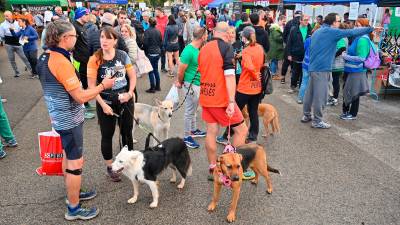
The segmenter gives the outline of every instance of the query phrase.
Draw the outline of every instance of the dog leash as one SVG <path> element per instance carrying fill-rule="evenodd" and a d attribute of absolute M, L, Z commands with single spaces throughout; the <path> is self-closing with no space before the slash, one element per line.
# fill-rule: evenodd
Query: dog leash
<path fill-rule="evenodd" d="M 134 115 L 129 108 L 130 107 L 125 107 L 136 123 L 140 129 L 144 131 L 154 138 L 159 145 L 162 145 L 161 141 L 150 131 L 138 122 L 140 121 L 134 117 Z"/>
<path fill-rule="evenodd" d="M 236 153 L 236 148 L 233 146 L 232 145 L 230 141 L 231 137 L 230 132 L 231 134 L 231 117 L 229 117 L 228 122 L 228 131 L 227 140 L 227 144 L 224 149 L 223 152 L 223 154 L 228 153 Z"/>
<path fill-rule="evenodd" d="M 195 75 L 191 81 L 189 85 L 188 90 L 183 100 L 172 112 L 175 112 L 181 108 L 185 102 L 190 92 L 190 90 L 192 90 L 191 93 L 192 95 L 194 91 L 193 91 L 192 87 L 195 79 L 199 73 L 198 74 L 198 70 L 197 70 Z"/>

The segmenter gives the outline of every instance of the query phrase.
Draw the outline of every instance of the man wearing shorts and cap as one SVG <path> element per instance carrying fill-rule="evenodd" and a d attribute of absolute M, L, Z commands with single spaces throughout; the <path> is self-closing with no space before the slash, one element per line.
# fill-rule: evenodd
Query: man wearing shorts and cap
<path fill-rule="evenodd" d="M 202 114 L 202 118 L 206 123 L 207 129 L 207 133 L 205 141 L 207 155 L 209 163 L 209 167 L 211 174 L 216 165 L 217 155 L 217 150 L 216 137 L 220 126 L 226 127 L 229 126 L 234 130 L 232 145 L 236 147 L 245 144 L 245 139 L 247 136 L 247 127 L 243 121 L 243 116 L 235 101 L 236 84 L 235 79 L 235 68 L 233 62 L 234 54 L 232 46 L 227 42 L 229 26 L 227 22 L 219 22 L 213 30 L 214 34 L 213 39 L 201 48 L 198 60 L 200 76 L 200 95 L 199 102 L 203 109 Z"/>

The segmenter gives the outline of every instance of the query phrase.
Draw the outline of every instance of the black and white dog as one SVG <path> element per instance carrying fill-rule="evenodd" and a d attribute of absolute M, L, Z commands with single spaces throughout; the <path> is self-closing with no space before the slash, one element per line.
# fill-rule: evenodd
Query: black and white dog
<path fill-rule="evenodd" d="M 184 186 L 186 177 L 191 175 L 192 169 L 190 156 L 186 145 L 182 139 L 178 138 L 170 138 L 163 141 L 160 145 L 148 148 L 150 134 L 146 140 L 146 147 L 144 151 L 130 151 L 126 145 L 117 156 L 112 165 L 112 170 L 114 171 L 121 172 L 131 180 L 133 184 L 133 197 L 128 200 L 128 203 L 132 204 L 136 202 L 138 196 L 139 182 L 147 184 L 151 189 L 153 200 L 149 207 L 154 208 L 158 206 L 158 201 L 159 195 L 157 183 L 157 177 L 162 171 L 168 167 L 170 167 L 173 172 L 170 181 L 174 183 L 176 182 L 176 170 L 178 170 L 182 177 L 182 179 L 177 188 L 181 190 Z"/>

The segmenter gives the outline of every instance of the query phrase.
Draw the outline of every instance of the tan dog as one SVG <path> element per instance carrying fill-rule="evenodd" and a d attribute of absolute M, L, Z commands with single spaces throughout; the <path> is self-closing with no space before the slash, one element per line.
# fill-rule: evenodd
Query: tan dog
<path fill-rule="evenodd" d="M 254 171 L 256 176 L 252 181 L 253 184 L 257 184 L 259 179 L 259 174 L 265 178 L 267 186 L 267 193 L 272 194 L 272 183 L 268 171 L 280 174 L 279 170 L 278 170 L 268 166 L 266 152 L 262 146 L 255 144 L 247 144 L 237 148 L 235 153 L 226 153 L 219 156 L 217 161 L 217 165 L 213 171 L 214 183 L 214 190 L 212 200 L 208 207 L 208 211 L 214 211 L 218 202 L 222 185 L 231 187 L 233 192 L 232 196 L 232 200 L 227 219 L 228 222 L 233 222 L 236 218 L 236 209 L 239 198 L 242 181 L 243 171 L 249 167 Z"/>
<path fill-rule="evenodd" d="M 279 133 L 280 131 L 279 115 L 275 107 L 270 104 L 260 103 L 258 107 L 258 116 L 263 118 L 263 122 L 264 126 L 265 134 L 261 135 L 264 137 L 268 137 L 270 134 Z M 246 125 L 249 126 L 249 116 L 247 108 L 247 105 L 243 108 L 242 113 L 244 118 L 246 122 Z M 271 126 L 271 131 L 273 132 L 270 132 L 269 127 L 270 126 Z"/>

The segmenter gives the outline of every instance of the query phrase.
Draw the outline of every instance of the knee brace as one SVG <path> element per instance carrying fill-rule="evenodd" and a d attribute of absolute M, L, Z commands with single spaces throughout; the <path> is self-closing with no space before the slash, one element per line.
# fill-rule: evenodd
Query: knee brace
<path fill-rule="evenodd" d="M 66 169 L 65 172 L 76 176 L 80 176 L 82 173 L 82 169 L 78 169 L 72 170 Z"/>

